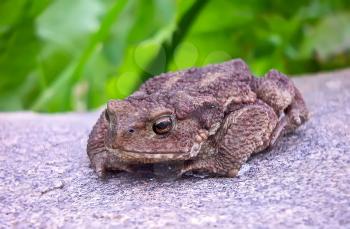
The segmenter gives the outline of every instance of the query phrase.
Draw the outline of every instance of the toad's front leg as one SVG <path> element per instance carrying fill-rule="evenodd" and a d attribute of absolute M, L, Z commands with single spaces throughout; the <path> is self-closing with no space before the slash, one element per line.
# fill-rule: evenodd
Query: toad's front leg
<path fill-rule="evenodd" d="M 257 102 L 256 104 L 248 105 L 227 115 L 223 124 L 220 128 L 215 136 L 212 136 L 213 145 L 216 145 L 216 152 L 209 155 L 205 152 L 198 156 L 198 159 L 187 163 L 183 169 L 182 173 L 189 171 L 203 171 L 219 175 L 231 177 L 236 176 L 243 163 L 245 163 L 252 153 L 258 152 L 268 147 L 270 143 L 270 138 L 277 124 L 278 119 L 272 108 L 262 102 Z"/>

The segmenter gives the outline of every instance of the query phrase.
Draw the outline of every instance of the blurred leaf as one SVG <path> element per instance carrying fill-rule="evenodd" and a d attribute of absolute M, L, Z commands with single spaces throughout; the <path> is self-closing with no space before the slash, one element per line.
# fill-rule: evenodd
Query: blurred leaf
<path fill-rule="evenodd" d="M 158 52 L 158 53 L 149 63 L 146 69 L 149 71 L 143 71 L 142 80 L 144 81 L 153 75 L 163 73 L 164 69 L 168 69 L 174 57 L 174 52 L 178 46 L 187 35 L 192 26 L 192 23 L 196 22 L 197 17 L 206 5 L 209 0 L 203 0 L 199 1 L 193 1 L 191 5 L 186 5 L 186 10 L 178 10 L 184 13 L 176 15 L 176 21 L 172 24 L 169 25 L 168 30 L 165 30 L 162 37 L 163 37 L 162 42 L 159 42 L 162 47 Z M 185 6 L 181 4 L 177 7 L 181 8 Z M 165 63 L 165 66 L 162 64 Z"/>
<path fill-rule="evenodd" d="M 26 4 L 26 1 L 22 0 L 2 0 L 0 3 L 0 16 L 1 14 L 0 21 L 0 34 L 4 32 L 13 26 L 17 21 L 21 20 L 21 15 L 23 8 Z"/>
<path fill-rule="evenodd" d="M 201 66 L 205 63 L 208 64 L 210 59 L 213 58 L 211 63 L 227 60 L 227 56 L 236 57 L 233 54 L 237 49 L 242 48 L 241 44 L 235 43 L 235 40 L 240 36 L 239 34 L 233 35 L 234 28 L 239 28 L 248 24 L 255 19 L 253 12 L 248 5 L 233 1 L 217 0 L 219 1 L 209 1 L 207 6 L 201 11 L 186 37 L 185 41 L 192 46 L 199 50 L 199 55 L 194 64 L 192 65 Z M 193 61 L 191 58 L 182 59 L 182 66 L 191 66 Z M 180 50 L 176 50 L 174 59 L 181 59 L 177 56 L 181 54 Z M 175 70 L 177 65 L 174 63 L 170 63 L 170 69 Z M 223 55 L 217 55 L 214 53 L 220 53 Z M 220 15 L 225 15 L 225 17 L 220 17 Z M 212 25 L 215 21 L 215 26 Z"/>
<path fill-rule="evenodd" d="M 36 38 L 33 24 L 29 20 L 28 24 L 22 24 L 18 26 L 16 30 L 11 33 L 5 38 L 4 38 L 0 44 L 0 76 L 2 80 L 0 82 L 0 91 L 9 90 L 16 87 L 20 85 L 24 78 L 28 73 L 36 64 L 36 57 L 39 51 L 39 47 L 37 38 Z M 13 77 L 12 73 L 15 73 L 17 77 Z"/>
<path fill-rule="evenodd" d="M 99 17 L 103 11 L 101 3 L 97 0 L 58 0 L 53 2 L 46 11 L 37 18 L 38 35 L 47 42 L 51 42 L 60 45 L 61 48 L 77 50 L 77 51 L 84 46 L 85 37 L 91 33 L 97 31 L 99 27 Z"/>
<path fill-rule="evenodd" d="M 133 20 L 128 22 L 128 26 L 129 36 L 124 39 L 124 44 L 127 48 L 123 54 L 123 59 L 120 64 L 113 77 L 108 80 L 107 85 L 107 94 L 109 98 L 123 98 L 132 92 L 142 81 L 141 75 L 145 71 L 149 73 L 155 73 L 154 69 L 149 66 L 149 62 L 157 56 L 161 56 L 159 64 L 162 69 L 165 70 L 165 58 L 164 50 L 161 44 L 171 36 L 175 28 L 176 12 L 176 8 L 173 1 L 158 1 L 135 1 L 133 7 L 135 9 Z M 154 14 L 151 12 L 161 12 L 163 8 L 167 8 L 166 14 Z M 141 22 L 144 26 L 140 27 Z M 119 78 L 125 79 L 120 81 Z M 120 22 L 124 22 L 124 20 L 120 20 Z M 149 24 L 154 26 L 147 26 Z"/>
<path fill-rule="evenodd" d="M 193 44 L 185 42 L 182 42 L 177 46 L 175 51 L 176 55 L 175 54 L 173 63 L 175 64 L 175 69 L 182 69 L 191 67 L 195 65 L 197 58 L 198 60 L 199 51 Z"/>
<path fill-rule="evenodd" d="M 36 59 L 40 51 L 40 45 L 35 33 L 35 28 L 33 18 L 22 8 L 21 8 L 23 16 L 20 18 L 13 19 L 12 24 L 8 24 L 8 27 L 5 33 L 0 35 L 0 96 L 4 98 L 0 102 L 0 107 L 9 107 L 8 109 L 16 108 L 17 109 L 23 109 L 23 105 L 21 97 L 24 96 L 25 91 L 21 90 L 22 86 L 26 84 L 32 78 L 27 78 L 36 66 Z M 12 106 L 8 106 L 8 101 L 12 101 Z"/>
<path fill-rule="evenodd" d="M 302 44 L 302 48 L 303 52 L 301 54 L 302 58 L 307 58 L 309 56 L 315 55 L 317 59 L 321 62 L 325 62 L 333 57 L 343 53 L 350 51 L 350 13 L 340 13 L 342 14 L 330 15 L 325 17 L 314 27 L 308 28 L 306 38 Z"/>
<path fill-rule="evenodd" d="M 225 61 L 232 58 L 243 58 L 251 68 L 254 74 L 263 75 L 272 67 L 289 74 L 294 74 L 348 67 L 350 62 L 349 38 L 350 2 L 346 0 L 321 0 L 284 2 L 280 0 L 250 0 L 246 1 L 208 0 L 66 0 L 1 0 L 0 8 L 0 110 L 35 109 L 41 111 L 51 111 L 83 110 L 97 107 L 111 98 L 122 98 L 128 95 L 139 85 L 151 76 L 167 71 Z"/>
<path fill-rule="evenodd" d="M 86 64 L 89 59 L 93 54 L 98 46 L 107 36 L 111 27 L 122 10 L 127 1 L 125 0 L 120 0 L 115 3 L 107 12 L 97 32 L 91 35 L 90 40 L 88 44 L 83 50 L 81 54 L 69 65 L 65 69 L 52 84 L 52 85 L 43 92 L 34 103 L 32 107 L 33 110 L 41 110 L 45 109 L 54 110 L 58 109 L 61 110 L 67 110 L 72 107 L 72 103 L 67 103 L 67 101 L 70 101 L 70 95 L 71 89 L 76 81 L 80 79 L 83 70 Z M 51 105 L 48 109 L 47 105 Z"/>

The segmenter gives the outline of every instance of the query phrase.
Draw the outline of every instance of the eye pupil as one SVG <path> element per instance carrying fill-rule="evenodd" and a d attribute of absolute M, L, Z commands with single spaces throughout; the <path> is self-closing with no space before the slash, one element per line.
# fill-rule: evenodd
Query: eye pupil
<path fill-rule="evenodd" d="M 157 129 L 165 129 L 172 123 L 168 122 L 159 122 L 161 123 L 157 123 L 156 126 Z"/>
<path fill-rule="evenodd" d="M 172 128 L 173 127 L 171 118 L 169 117 L 165 117 L 156 121 L 153 125 L 153 131 L 157 134 L 164 134 L 169 132 Z"/>

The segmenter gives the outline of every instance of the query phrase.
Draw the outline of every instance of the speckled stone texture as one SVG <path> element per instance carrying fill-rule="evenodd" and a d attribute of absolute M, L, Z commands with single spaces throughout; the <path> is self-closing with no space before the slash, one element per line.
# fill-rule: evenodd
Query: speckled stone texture
<path fill-rule="evenodd" d="M 118 227 L 139 228 L 161 227 L 188 228 L 198 227 L 273 228 L 305 227 L 318 228 L 350 228 L 350 69 L 336 72 L 294 79 L 304 95 L 312 114 L 311 120 L 294 134 L 285 137 L 270 151 L 254 156 L 242 170 L 238 178 L 209 178 L 205 179 L 194 177 L 178 180 L 143 177 L 124 173 L 111 175 L 105 180 L 98 179 L 90 167 L 85 148 L 88 134 L 99 113 L 44 115 L 25 113 L 0 113 L 0 228 L 13 227 L 73 227 L 98 228 L 102 226 L 112 228 Z"/>

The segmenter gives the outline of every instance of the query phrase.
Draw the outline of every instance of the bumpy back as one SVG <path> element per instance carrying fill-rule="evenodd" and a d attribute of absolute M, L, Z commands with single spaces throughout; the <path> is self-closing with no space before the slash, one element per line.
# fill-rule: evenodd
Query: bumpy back
<path fill-rule="evenodd" d="M 245 62 L 240 59 L 235 59 L 223 63 L 210 65 L 200 68 L 191 68 L 180 71 L 174 72 L 164 73 L 158 76 L 153 77 L 147 81 L 141 86 L 140 90 L 143 91 L 147 94 L 151 94 L 163 91 L 185 90 L 186 91 L 201 91 L 209 89 L 213 82 L 218 81 L 219 78 L 222 86 L 226 86 L 233 82 L 250 82 L 252 76 L 248 67 Z M 211 88 L 213 89 L 220 90 L 220 86 L 219 88 Z"/>

